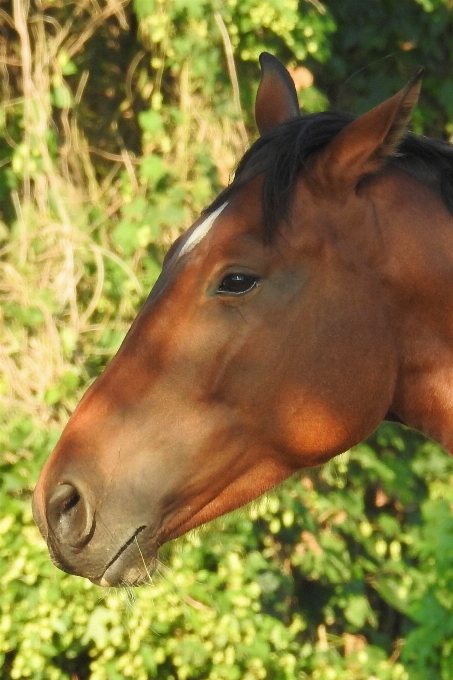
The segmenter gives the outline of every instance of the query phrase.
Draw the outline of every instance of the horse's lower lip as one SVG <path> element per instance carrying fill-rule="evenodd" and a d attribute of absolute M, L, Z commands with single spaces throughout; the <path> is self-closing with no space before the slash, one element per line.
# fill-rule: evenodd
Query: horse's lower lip
<path fill-rule="evenodd" d="M 102 576 L 94 581 L 98 585 L 105 587 L 109 586 L 134 585 L 139 585 L 149 581 L 155 566 L 155 555 L 147 555 L 145 560 L 142 550 L 137 541 L 137 537 L 147 526 L 142 526 L 137 529 L 127 541 L 126 541 L 107 565 Z"/>

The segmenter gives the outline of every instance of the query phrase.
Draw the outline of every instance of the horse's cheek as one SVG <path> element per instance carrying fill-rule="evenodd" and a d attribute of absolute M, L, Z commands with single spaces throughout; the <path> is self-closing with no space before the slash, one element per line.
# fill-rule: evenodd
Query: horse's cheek
<path fill-rule="evenodd" d="M 392 401 L 397 371 L 396 353 L 390 325 L 378 291 L 370 289 L 363 281 L 361 286 L 344 286 L 341 296 L 332 295 L 318 307 L 323 310 L 310 327 L 301 325 L 298 351 L 289 356 L 284 387 L 275 397 L 275 431 L 281 438 L 280 445 L 290 451 L 301 466 L 318 464 L 358 443 L 371 434 L 383 419 Z M 368 303 L 363 304 L 362 296 Z"/>

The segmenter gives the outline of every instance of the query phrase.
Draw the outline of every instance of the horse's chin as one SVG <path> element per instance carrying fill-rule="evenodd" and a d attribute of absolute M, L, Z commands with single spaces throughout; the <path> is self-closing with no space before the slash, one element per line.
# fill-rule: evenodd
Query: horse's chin
<path fill-rule="evenodd" d="M 157 546 L 179 537 L 200 524 L 197 515 L 175 525 L 172 531 L 166 532 L 162 528 L 158 533 L 160 541 L 156 542 L 156 533 L 152 538 L 147 540 L 146 527 L 139 527 L 123 546 L 119 549 L 117 554 L 106 567 L 101 577 L 94 578 L 87 576 L 94 583 L 102 587 L 134 587 L 152 583 L 152 577 L 158 563 L 158 553 Z"/>
<path fill-rule="evenodd" d="M 142 565 L 128 565 L 125 570 L 120 563 L 108 568 L 100 579 L 91 579 L 93 583 L 102 587 L 136 587 L 152 583 L 152 576 L 155 569 L 154 565 L 147 564 L 146 566 Z"/>
<path fill-rule="evenodd" d="M 155 570 L 157 563 L 157 552 L 151 556 L 147 555 L 146 558 L 141 553 L 137 554 L 136 546 L 131 545 L 111 564 L 107 568 L 99 579 L 91 579 L 94 584 L 104 587 L 134 587 L 152 583 L 152 576 Z"/>
<path fill-rule="evenodd" d="M 157 562 L 157 547 L 153 541 L 146 541 L 146 527 L 139 527 L 134 533 L 128 541 L 126 541 L 116 554 L 105 567 L 101 576 L 95 578 L 88 576 L 91 581 L 97 585 L 104 587 L 138 586 L 152 583 L 152 576 L 155 570 Z M 140 533 L 140 539 L 137 538 Z"/>

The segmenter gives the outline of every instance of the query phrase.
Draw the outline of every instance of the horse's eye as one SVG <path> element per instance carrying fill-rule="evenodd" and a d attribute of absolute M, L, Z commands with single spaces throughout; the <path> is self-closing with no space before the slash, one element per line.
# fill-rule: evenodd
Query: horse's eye
<path fill-rule="evenodd" d="M 257 285 L 259 278 L 251 274 L 231 273 L 224 277 L 217 291 L 219 294 L 232 295 L 242 295 L 249 292 Z"/>

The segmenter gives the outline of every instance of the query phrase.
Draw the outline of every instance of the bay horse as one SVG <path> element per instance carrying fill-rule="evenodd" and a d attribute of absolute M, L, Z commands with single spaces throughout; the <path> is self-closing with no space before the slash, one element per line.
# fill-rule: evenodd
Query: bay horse
<path fill-rule="evenodd" d="M 33 498 L 34 515 L 55 563 L 69 573 L 81 575 L 100 585 L 137 585 L 149 579 L 160 545 L 259 496 L 303 467 L 316 466 L 364 440 L 385 418 L 411 425 L 453 452 L 453 146 L 405 132 L 420 89 L 422 68 L 399 93 L 359 118 L 339 113 L 300 114 L 294 82 L 282 64 L 267 52 L 260 56 L 262 75 L 255 106 L 259 138 L 240 161 L 233 181 L 169 250 L 160 276 L 118 352 L 79 403 L 41 474 Z"/>

